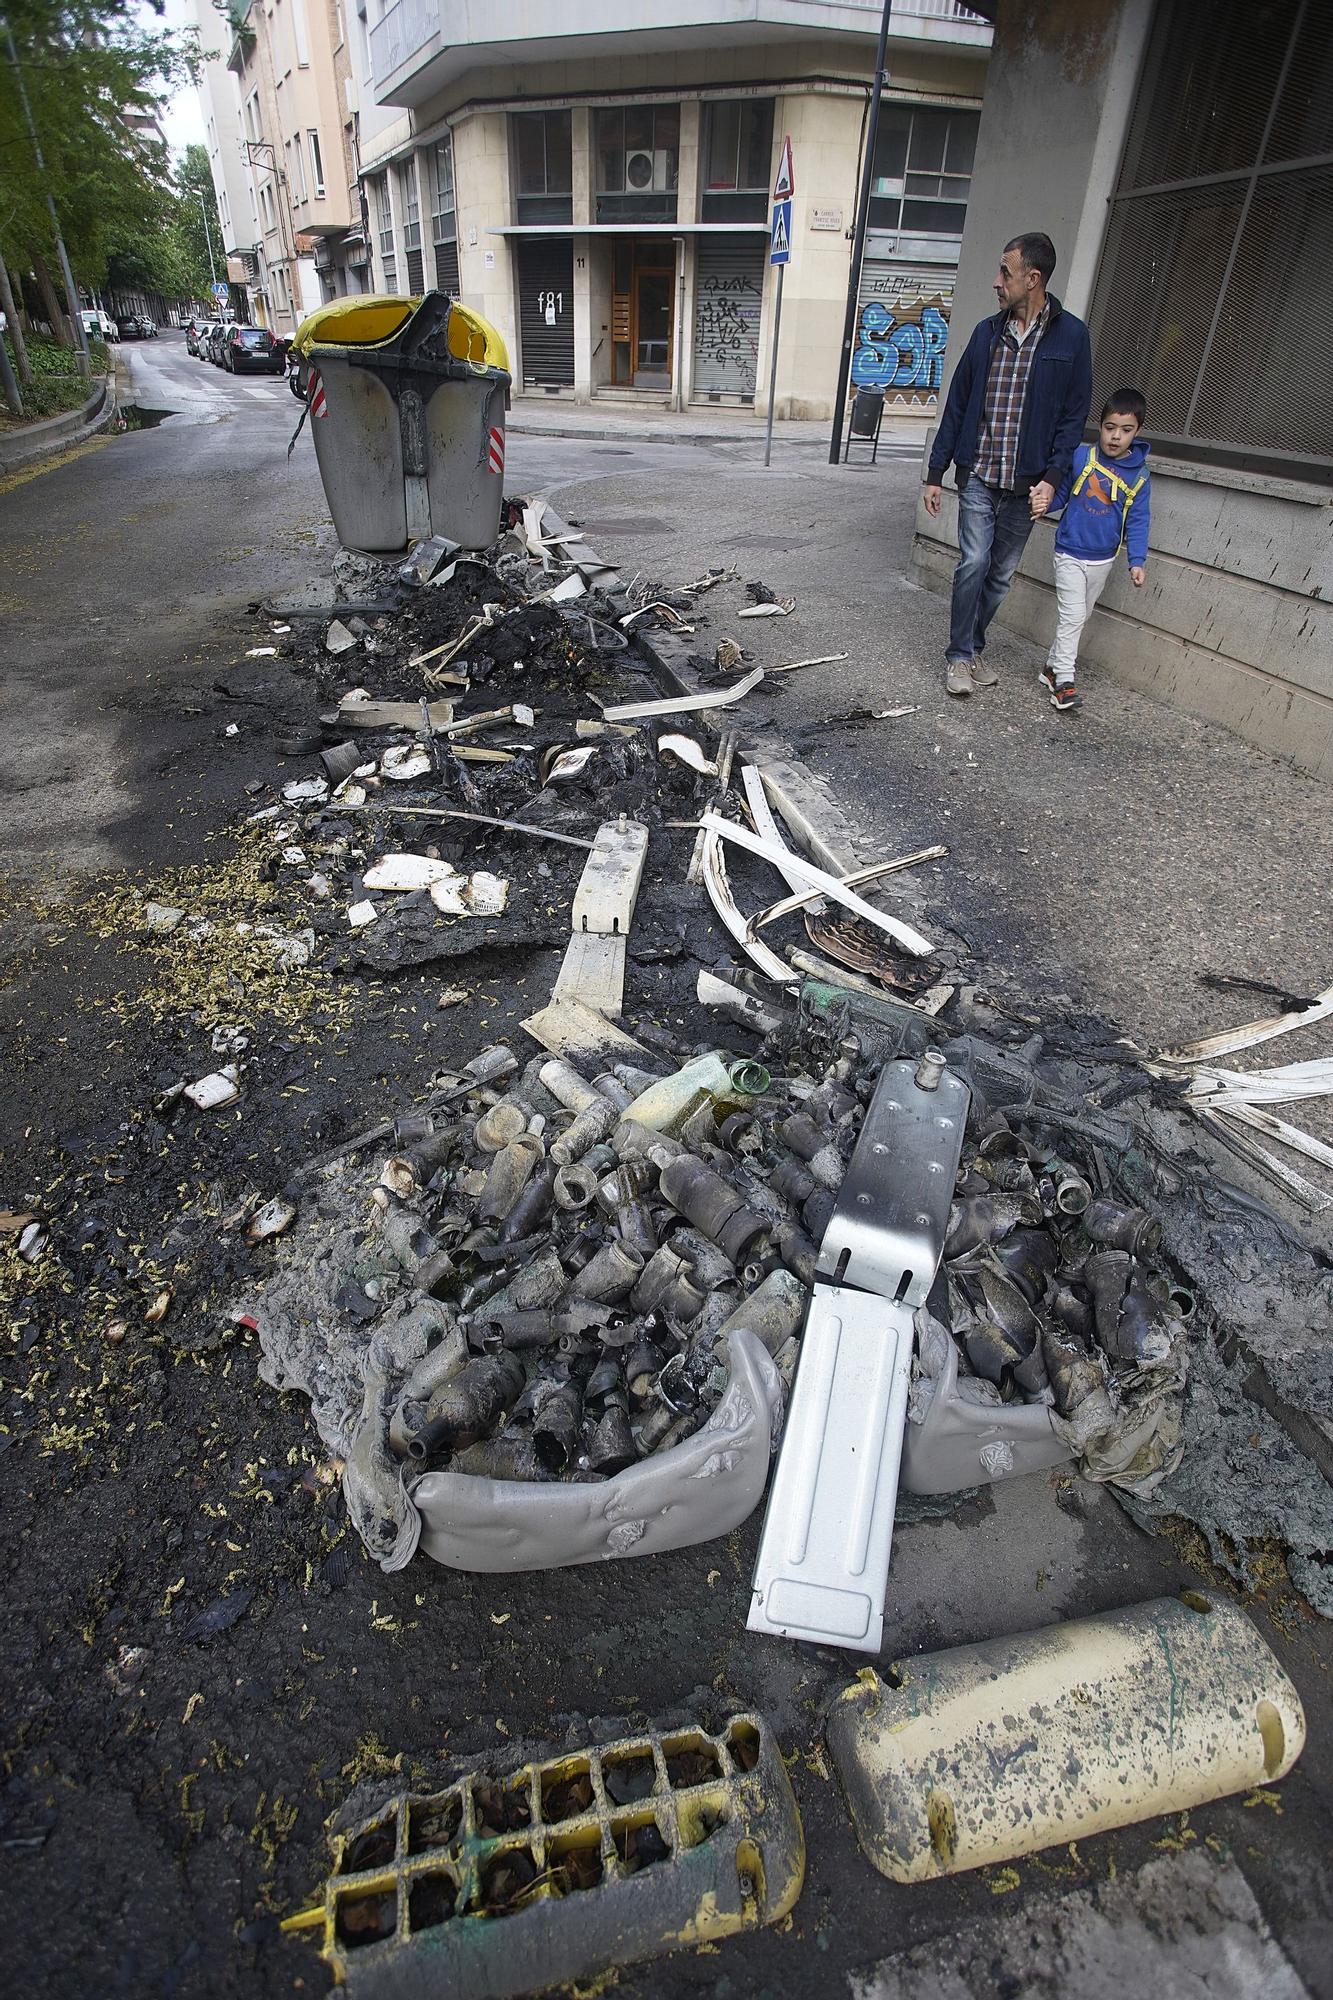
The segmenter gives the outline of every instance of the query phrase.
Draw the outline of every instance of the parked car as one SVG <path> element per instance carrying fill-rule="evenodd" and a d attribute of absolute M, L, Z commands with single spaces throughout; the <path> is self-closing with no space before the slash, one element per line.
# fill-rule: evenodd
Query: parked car
<path fill-rule="evenodd" d="M 120 333 L 115 321 L 98 307 L 81 311 L 81 319 L 85 333 L 88 337 L 108 342 L 114 342 L 120 340 Z"/>
<path fill-rule="evenodd" d="M 204 351 L 207 359 L 215 365 L 223 365 L 222 348 L 230 328 L 230 322 L 214 322 L 210 327 Z"/>
<path fill-rule="evenodd" d="M 158 328 L 156 322 L 150 317 L 140 315 L 138 321 L 140 336 L 144 338 L 155 338 L 158 334 Z"/>
<path fill-rule="evenodd" d="M 269 373 L 274 372 L 273 337 L 268 328 L 255 326 L 234 325 L 228 328 L 223 348 L 223 362 L 228 371 L 235 373 L 250 371 Z"/>
<path fill-rule="evenodd" d="M 119 335 L 122 339 L 136 339 L 140 337 L 140 323 L 137 316 L 126 314 L 118 314 L 115 319 Z"/>
<path fill-rule="evenodd" d="M 210 320 L 198 322 L 193 350 L 196 357 L 205 360 L 209 359 L 209 341 L 218 322 Z"/>

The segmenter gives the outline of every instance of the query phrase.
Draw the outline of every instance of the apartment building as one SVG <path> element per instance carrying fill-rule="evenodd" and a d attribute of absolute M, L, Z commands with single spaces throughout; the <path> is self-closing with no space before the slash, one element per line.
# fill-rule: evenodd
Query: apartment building
<path fill-rule="evenodd" d="M 341 0 L 251 0 L 247 7 L 238 0 L 231 17 L 233 33 L 227 61 L 238 102 L 240 148 L 253 192 L 260 270 L 255 289 L 256 315 L 283 331 L 290 331 L 327 296 L 320 274 L 353 267 L 361 234 L 361 206 L 353 168 L 349 168 L 346 129 L 355 112 L 345 87 L 340 89 L 334 54 L 346 42 Z"/>
<path fill-rule="evenodd" d="M 768 260 L 770 191 L 784 136 L 794 147 L 795 195 L 775 402 L 778 416 L 829 416 L 834 398 L 881 0 L 642 0 L 631 9 L 608 0 L 495 0 L 484 9 L 461 0 L 351 0 L 365 41 L 360 103 L 378 113 L 378 131 L 359 133 L 375 290 L 411 293 L 439 284 L 495 321 L 511 345 L 517 394 L 765 407 L 775 279 Z M 896 0 L 876 152 L 854 377 L 884 388 L 892 406 L 929 412 L 938 389 L 991 37 L 990 23 L 954 0 Z"/>
<path fill-rule="evenodd" d="M 215 249 L 220 242 L 233 309 L 244 317 L 250 313 L 250 290 L 259 282 L 259 234 L 252 187 L 241 144 L 239 112 L 232 78 L 227 69 L 227 56 L 234 35 L 230 25 L 210 0 L 187 0 L 187 19 L 199 31 L 202 62 L 197 87 L 216 202 Z"/>

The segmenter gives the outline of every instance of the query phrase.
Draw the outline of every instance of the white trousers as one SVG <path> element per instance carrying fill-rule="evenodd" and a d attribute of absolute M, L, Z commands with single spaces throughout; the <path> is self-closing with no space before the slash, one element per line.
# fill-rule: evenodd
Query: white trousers
<path fill-rule="evenodd" d="M 1115 559 L 1091 561 L 1056 552 L 1053 558 L 1058 614 L 1057 628 L 1048 656 L 1048 664 L 1058 684 L 1072 682 L 1081 633 L 1097 602 L 1114 566 Z"/>

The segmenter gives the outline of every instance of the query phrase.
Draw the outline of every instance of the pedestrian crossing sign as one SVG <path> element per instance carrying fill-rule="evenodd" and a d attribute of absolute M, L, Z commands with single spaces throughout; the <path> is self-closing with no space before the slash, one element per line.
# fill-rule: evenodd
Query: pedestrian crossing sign
<path fill-rule="evenodd" d="M 790 257 L 791 222 L 792 201 L 788 199 L 777 201 L 773 204 L 771 226 L 770 265 L 786 265 Z"/>
<path fill-rule="evenodd" d="M 774 202 L 789 201 L 794 194 L 794 165 L 790 136 L 784 136 L 781 154 L 773 191 Z"/>

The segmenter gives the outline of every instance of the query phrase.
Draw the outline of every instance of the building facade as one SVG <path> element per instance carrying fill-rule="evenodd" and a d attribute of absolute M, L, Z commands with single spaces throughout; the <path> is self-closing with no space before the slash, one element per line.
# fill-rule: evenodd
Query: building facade
<path fill-rule="evenodd" d="M 382 123 L 372 136 L 362 119 L 359 148 L 376 290 L 411 294 L 434 285 L 456 293 L 498 325 L 510 345 L 517 394 L 766 408 L 774 281 L 768 259 L 770 198 L 781 141 L 790 137 L 796 166 L 791 258 L 786 274 L 775 406 L 778 416 L 829 416 L 835 396 L 866 115 L 881 8 L 876 0 L 739 0 L 684 9 L 677 0 L 647 0 L 631 9 L 602 0 L 499 0 L 485 9 L 453 0 L 367 0 L 363 111 L 372 100 Z M 902 0 L 893 7 L 888 73 L 876 154 L 854 379 L 884 387 L 891 404 L 929 411 L 938 385 L 970 183 L 991 27 L 954 0 Z"/>
<path fill-rule="evenodd" d="M 252 288 L 258 286 L 260 238 L 252 184 L 241 143 L 239 113 L 233 81 L 226 64 L 233 37 L 231 25 L 209 0 L 189 0 L 189 20 L 199 31 L 202 62 L 197 88 L 205 129 L 205 140 L 215 197 L 216 216 L 209 221 L 215 229 L 215 250 L 220 247 L 224 267 L 218 275 L 228 283 L 232 310 L 245 320 L 252 316 Z"/>
<path fill-rule="evenodd" d="M 1018 229 L 1046 228 L 1061 255 L 1052 289 L 1090 325 L 1094 359 L 1093 421 L 1113 388 L 1136 386 L 1147 395 L 1153 493 L 1149 580 L 1139 592 L 1118 571 L 1084 636 L 1082 657 L 1175 704 L 1211 719 L 1327 778 L 1333 778 L 1333 37 L 1326 0 L 1213 0 L 1205 15 L 1192 0 L 1086 0 L 1074 11 L 1047 0 L 990 0 L 997 25 L 944 376 L 976 320 L 995 306 L 989 283 L 1001 248 Z M 1035 531 L 1001 618 L 1045 643 L 1054 627 L 1049 525 Z M 956 558 L 956 506 L 951 491 L 938 521 L 919 511 L 915 554 L 922 571 L 944 581 Z"/>

